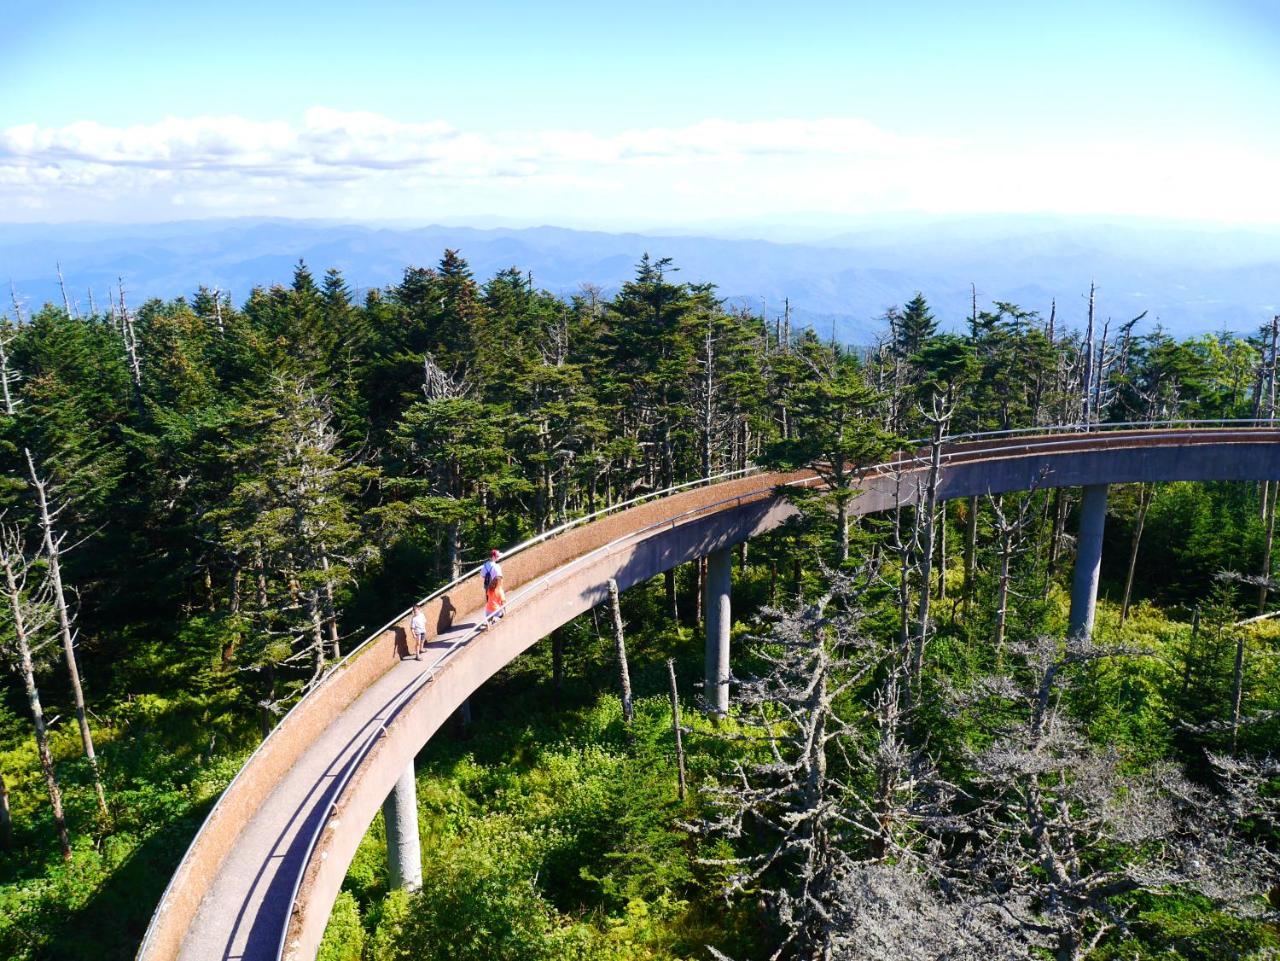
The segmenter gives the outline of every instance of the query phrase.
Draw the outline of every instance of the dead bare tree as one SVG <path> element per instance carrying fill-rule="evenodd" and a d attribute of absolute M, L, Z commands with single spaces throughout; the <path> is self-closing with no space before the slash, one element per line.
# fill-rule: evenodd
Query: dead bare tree
<path fill-rule="evenodd" d="M 1186 839 L 1181 866 L 1197 891 L 1237 915 L 1275 920 L 1278 912 L 1264 899 L 1270 885 L 1273 898 L 1275 878 L 1280 875 L 1280 854 L 1260 839 L 1280 835 L 1280 796 L 1275 789 L 1276 778 L 1280 778 L 1280 757 L 1244 758 L 1210 752 L 1206 755 L 1216 779 L 1215 791 L 1194 791 L 1182 799 L 1184 807 L 1198 809 L 1201 826 Z"/>
<path fill-rule="evenodd" d="M 944 894 L 932 877 L 904 861 L 859 863 L 840 878 L 830 911 L 833 934 L 829 958 L 833 961 L 949 961 L 1029 961 L 1042 956 L 1029 945 L 998 906 L 988 900 Z"/>
<path fill-rule="evenodd" d="M 1095 319 L 1096 285 L 1091 282 L 1088 298 L 1087 324 L 1082 347 L 1082 357 L 1083 365 L 1080 381 L 1080 419 L 1087 430 L 1092 426 L 1091 398 L 1095 365 Z"/>
<path fill-rule="evenodd" d="M 678 781 L 678 799 L 684 802 L 686 795 L 686 769 L 679 701 L 679 697 L 674 665 L 674 659 L 668 658 L 666 662 L 669 680 L 669 696 L 671 708 L 673 733 L 677 761 Z"/>
<path fill-rule="evenodd" d="M 17 386 L 21 380 L 21 375 L 11 363 L 9 349 L 16 334 L 16 330 L 7 317 L 0 318 L 0 401 L 3 405 L 3 413 L 8 416 L 16 414 L 20 401 L 15 395 Z"/>
<path fill-rule="evenodd" d="M 923 751 L 907 741 L 906 664 L 897 645 L 879 640 L 863 628 L 868 592 L 883 589 L 878 565 L 870 560 L 853 572 L 824 571 L 832 592 L 813 605 L 786 612 L 773 611 L 759 652 L 768 669 L 740 684 L 736 736 L 756 745 L 756 760 L 740 761 L 704 792 L 713 814 L 692 828 L 704 834 L 733 838 L 748 836 L 766 841 L 763 852 L 708 862 L 731 869 L 725 896 L 760 891 L 785 934 L 772 956 L 841 961 L 885 957 L 875 951 L 895 946 L 894 956 L 914 958 L 963 957 L 954 950 L 985 945 L 991 958 L 1025 958 L 1020 941 L 1009 937 L 1010 926 L 989 907 L 959 901 L 936 885 L 934 840 L 956 821 L 949 812 L 955 793 Z M 874 772 L 875 788 L 867 793 L 854 785 L 865 771 Z M 874 688 L 869 700 L 853 694 L 870 684 Z"/>
<path fill-rule="evenodd" d="M 136 399 L 140 401 L 142 388 L 142 374 L 134 316 L 127 306 L 122 278 L 118 278 L 119 313 L 117 318 Z"/>
<path fill-rule="evenodd" d="M 10 285 L 11 302 L 14 309 L 16 322 L 20 327 L 25 321 L 22 303 L 17 295 L 16 286 L 11 278 Z"/>
<path fill-rule="evenodd" d="M 946 581 L 947 563 L 948 530 L 947 517 L 947 506 L 944 502 L 938 506 L 937 561 L 938 570 L 936 598 L 939 602 L 944 602 L 947 598 L 947 585 Z"/>
<path fill-rule="evenodd" d="M 100 814 L 105 819 L 110 817 L 96 755 L 75 652 L 77 633 L 73 625 L 73 617 L 62 576 L 61 564 L 66 531 L 59 533 L 54 524 L 66 505 L 52 505 L 53 492 L 49 481 L 40 474 L 30 449 L 24 449 L 28 470 L 28 480 L 35 497 L 45 560 L 48 567 L 50 588 L 66 665 L 71 686 L 82 744 L 91 773 Z"/>
<path fill-rule="evenodd" d="M 718 341 L 714 317 L 708 316 L 701 350 L 697 362 L 700 369 L 695 386 L 695 397 L 698 409 L 698 425 L 701 454 L 702 477 L 712 477 L 713 445 L 719 431 L 719 398 L 720 386 L 718 382 L 716 356 Z"/>
<path fill-rule="evenodd" d="M 422 391 L 428 401 L 451 400 L 467 397 L 473 391 L 466 370 L 450 374 L 441 367 L 429 351 L 423 355 L 423 380 Z M 447 521 L 445 535 L 448 571 L 451 579 L 456 579 L 462 574 L 461 543 L 461 520 L 456 518 Z"/>
<path fill-rule="evenodd" d="M 1003 495 L 989 498 L 998 564 L 994 642 L 997 664 L 1002 661 L 1006 637 L 1010 598 L 1012 594 L 1012 566 L 1014 559 L 1028 549 L 1028 538 L 1034 519 L 1035 499 L 1029 493 L 1018 496 L 1014 509 L 1006 511 Z"/>
<path fill-rule="evenodd" d="M 912 509 L 909 505 L 918 504 L 923 495 L 921 482 L 916 478 L 910 478 L 904 473 L 900 472 L 895 475 L 895 503 L 888 547 L 898 559 L 899 575 L 897 582 L 899 629 L 899 641 L 908 664 L 914 664 L 911 649 L 913 637 L 911 626 L 912 607 L 911 603 L 913 574 L 918 566 L 921 549 L 922 516 L 918 509 Z M 904 491 L 904 486 L 909 484 L 912 489 Z"/>
<path fill-rule="evenodd" d="M 703 789 L 713 814 L 692 827 L 700 833 L 734 838 L 762 832 L 770 839 L 765 852 L 714 862 L 732 869 L 725 895 L 730 896 L 758 886 L 763 889 L 786 933 L 773 958 L 796 952 L 803 957 L 832 958 L 838 932 L 829 912 L 839 895 L 841 880 L 871 851 L 870 839 L 882 838 L 881 850 L 891 844 L 911 818 L 889 814 L 874 802 L 863 805 L 860 819 L 849 813 L 855 797 L 848 776 L 853 757 L 870 756 L 874 748 L 856 742 L 862 737 L 848 711 L 862 711 L 848 695 L 888 662 L 897 660 L 895 646 L 882 643 L 863 631 L 864 595 L 879 585 L 879 568 L 870 560 L 851 574 L 825 571 L 833 592 L 812 605 L 789 612 L 774 612 L 758 651 L 768 669 L 761 676 L 744 680 L 738 688 L 739 723 L 730 737 L 746 739 L 759 746 L 763 759 L 738 761 L 720 781 Z M 887 756 L 894 755 L 900 742 L 890 736 Z M 911 779 L 886 778 L 896 789 Z"/>
<path fill-rule="evenodd" d="M 822 908 L 833 900 L 838 877 L 854 862 L 843 841 L 850 830 L 841 809 L 842 784 L 831 776 L 828 766 L 836 750 L 833 741 L 844 733 L 844 724 L 835 709 L 836 702 L 875 669 L 888 653 L 856 632 L 855 621 L 828 617 L 829 597 L 809 608 L 779 617 L 768 632 L 768 645 L 761 648 L 769 673 L 741 683 L 738 698 L 743 723 L 768 753 L 766 761 L 740 761 L 720 783 L 704 788 L 713 815 L 693 827 L 701 833 L 735 838 L 762 830 L 771 839 L 767 851 L 716 862 L 730 868 L 726 897 L 762 884 L 786 934 L 773 959 L 795 950 L 811 957 L 829 957 L 833 933 Z M 766 875 L 785 864 L 784 877 L 795 879 L 793 884 L 768 885 Z"/>
<path fill-rule="evenodd" d="M 632 693 L 626 649 L 624 629 L 621 615 L 619 590 L 616 580 L 610 578 L 608 584 L 611 614 L 613 623 L 616 654 L 618 659 L 618 664 L 621 693 L 621 701 L 624 723 L 630 725 L 633 721 L 634 713 Z"/>
<path fill-rule="evenodd" d="M 949 384 L 943 389 L 934 390 L 931 395 L 931 409 L 923 414 L 931 429 L 929 469 L 925 481 L 923 502 L 918 509 L 922 512 L 920 556 L 920 582 L 911 668 L 913 678 L 918 679 L 922 666 L 924 650 L 930 630 L 930 604 L 932 593 L 932 568 L 934 556 L 934 538 L 938 525 L 937 495 L 940 480 L 943 441 L 955 411 L 955 394 L 953 385 Z"/>
<path fill-rule="evenodd" d="M 64 862 L 72 858 L 60 787 L 53 762 L 44 714 L 35 675 L 36 657 L 40 652 L 39 635 L 53 623 L 52 605 L 47 581 L 30 590 L 27 582 L 34 561 L 27 553 L 19 526 L 5 522 L 0 528 L 0 566 L 4 573 L 4 596 L 8 606 L 13 635 L 3 645 L 13 667 L 21 677 L 31 713 L 38 755 Z"/>
<path fill-rule="evenodd" d="M 468 396 L 473 390 L 466 371 L 450 374 L 439 365 L 428 351 L 423 357 L 423 378 L 422 391 L 427 400 L 455 399 Z"/>
<path fill-rule="evenodd" d="M 1145 312 L 1121 325 L 1118 341 L 1113 342 L 1111 351 L 1107 352 L 1105 339 L 1100 349 L 1097 381 L 1095 387 L 1094 414 L 1094 424 L 1100 424 L 1114 405 L 1118 394 L 1115 384 L 1117 379 L 1125 377 L 1129 373 L 1133 336 L 1133 327 L 1145 317 Z M 1107 330 L 1104 326 L 1104 338 Z"/>
<path fill-rule="evenodd" d="M 1111 322 L 1109 318 L 1099 328 L 1096 313 L 1097 286 L 1092 283 L 1089 290 L 1086 326 L 1076 359 L 1059 372 L 1061 385 L 1069 396 L 1075 396 L 1073 414 L 1087 430 L 1101 423 L 1115 398 L 1113 379 L 1127 371 L 1133 344 L 1133 329 L 1146 315 L 1146 311 L 1119 326 L 1117 339 L 1110 336 Z"/>
<path fill-rule="evenodd" d="M 1016 677 L 994 676 L 979 684 L 981 694 L 1009 704 L 1018 719 L 999 732 L 989 747 L 972 758 L 976 799 L 972 828 L 982 840 L 971 849 L 964 882 L 988 890 L 1031 942 L 1047 942 L 1057 961 L 1081 961 L 1113 930 L 1124 927 L 1133 902 L 1126 895 L 1180 888 L 1221 898 L 1223 886 L 1195 864 L 1205 851 L 1234 845 L 1251 849 L 1257 846 L 1213 832 L 1205 813 L 1216 802 L 1167 763 L 1133 774 L 1118 751 L 1091 744 L 1067 711 L 1065 692 L 1088 676 L 1090 664 L 1134 652 L 1099 646 L 1087 640 L 1043 638 L 1013 647 L 1022 662 Z M 1236 886 L 1243 901 L 1265 892 L 1265 876 L 1251 872 L 1247 881 Z M 1254 851 L 1244 859 L 1255 864 L 1266 858 Z"/>
<path fill-rule="evenodd" d="M 1155 492 L 1155 484 L 1140 484 L 1138 486 L 1138 500 L 1134 531 L 1131 543 L 1122 602 L 1119 618 L 1119 624 L 1123 625 L 1127 617 L 1130 606 L 1132 587 L 1136 570 L 1136 564 L 1139 548 L 1147 514 Z"/>
<path fill-rule="evenodd" d="M 56 271 L 61 294 L 64 304 L 64 310 L 68 319 L 79 319 L 78 309 L 74 307 L 68 296 L 60 262 L 56 262 Z"/>

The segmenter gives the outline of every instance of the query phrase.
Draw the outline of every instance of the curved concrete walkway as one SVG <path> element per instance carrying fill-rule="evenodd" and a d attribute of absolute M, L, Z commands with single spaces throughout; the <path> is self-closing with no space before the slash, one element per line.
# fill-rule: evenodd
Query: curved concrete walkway
<path fill-rule="evenodd" d="M 157 908 L 138 956 L 145 961 L 173 958 L 266 961 L 280 957 L 313 959 L 348 865 L 375 814 L 406 766 L 461 703 L 504 665 L 539 639 L 606 598 L 610 577 L 624 589 L 682 563 L 723 549 L 783 523 L 795 511 L 777 489 L 784 484 L 815 485 L 812 473 L 755 475 L 678 493 L 584 524 L 503 560 L 511 590 L 508 617 L 487 633 L 473 635 L 482 592 L 474 574 L 428 602 L 427 611 L 435 639 L 423 661 L 405 660 L 407 615 L 378 632 L 342 663 L 283 719 L 224 792 L 184 857 Z M 1016 490 L 1143 481 L 1280 479 L 1280 429 L 1219 428 L 1009 437 L 952 445 L 944 454 L 939 500 Z M 928 465 L 921 458 L 904 456 L 863 473 L 853 513 L 866 514 L 918 499 Z"/>

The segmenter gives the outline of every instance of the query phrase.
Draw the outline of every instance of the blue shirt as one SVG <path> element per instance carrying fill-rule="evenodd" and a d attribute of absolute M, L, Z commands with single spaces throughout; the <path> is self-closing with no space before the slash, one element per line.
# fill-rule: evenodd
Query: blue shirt
<path fill-rule="evenodd" d="M 481 570 L 483 582 L 487 586 L 490 581 L 495 577 L 502 576 L 502 570 L 500 565 L 496 560 L 490 559 L 484 563 Z"/>

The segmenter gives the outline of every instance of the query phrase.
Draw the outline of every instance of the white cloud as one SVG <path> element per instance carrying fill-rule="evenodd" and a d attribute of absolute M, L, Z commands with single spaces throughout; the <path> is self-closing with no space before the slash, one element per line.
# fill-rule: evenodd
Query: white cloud
<path fill-rule="evenodd" d="M 236 117 L 167 119 L 155 124 L 113 128 L 89 120 L 59 128 L 40 128 L 33 124 L 9 128 L 0 135 L 0 158 L 54 163 L 63 162 L 158 168 L 257 168 L 285 161 L 295 155 L 296 133 L 288 124 L 255 122 Z"/>
<path fill-rule="evenodd" d="M 690 126 L 627 130 L 607 136 L 584 130 L 469 132 L 439 121 L 403 122 L 378 114 L 315 107 L 298 122 L 255 121 L 233 116 L 170 118 L 154 123 L 115 128 L 88 120 L 54 128 L 28 124 L 0 130 L 0 199 L 12 208 L 35 208 L 52 217 L 161 218 L 175 205 L 183 213 L 257 213 L 423 217 L 474 215 L 534 217 L 565 224 L 588 216 L 619 221 L 816 213 L 1052 211 L 1280 221 L 1280 195 L 1271 189 L 1270 164 L 1262 153 L 1213 144 L 1069 143 L 1060 148 L 986 144 L 891 132 L 860 118 L 794 119 L 742 122 L 711 119 Z"/>

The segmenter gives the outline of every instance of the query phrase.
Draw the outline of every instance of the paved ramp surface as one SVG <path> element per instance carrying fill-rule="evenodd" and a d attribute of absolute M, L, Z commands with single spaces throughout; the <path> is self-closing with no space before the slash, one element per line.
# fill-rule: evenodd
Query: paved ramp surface
<path fill-rule="evenodd" d="M 281 919 L 286 917 L 311 836 L 325 818 L 338 783 L 367 740 L 389 716 L 405 694 L 447 650 L 453 641 L 469 632 L 469 620 L 430 645 L 420 661 L 407 657 L 380 677 L 344 711 L 335 718 L 262 803 L 240 832 L 240 839 L 220 867 L 183 941 L 181 957 L 195 961 L 255 961 L 276 958 L 281 938 Z M 472 642 L 482 644 L 486 635 L 480 635 Z"/>
<path fill-rule="evenodd" d="M 313 958 L 335 897 L 360 840 L 400 773 L 464 699 L 512 659 L 555 628 L 605 599 L 609 577 L 623 588 L 776 527 L 795 513 L 779 485 L 817 483 L 813 473 L 745 475 L 671 494 L 568 528 L 503 560 L 511 598 L 507 619 L 487 633 L 472 635 L 483 592 L 474 573 L 430 597 L 424 605 L 435 640 L 421 662 L 405 658 L 408 613 L 375 634 L 342 662 L 279 723 L 220 797 L 163 894 L 138 955 L 142 961 L 266 961 Z M 947 446 L 939 486 L 939 499 L 1039 488 L 1140 481 L 1280 479 L 1280 430 L 1230 427 L 997 437 Z M 905 455 L 863 472 L 853 514 L 882 510 L 920 497 L 925 458 Z"/>

